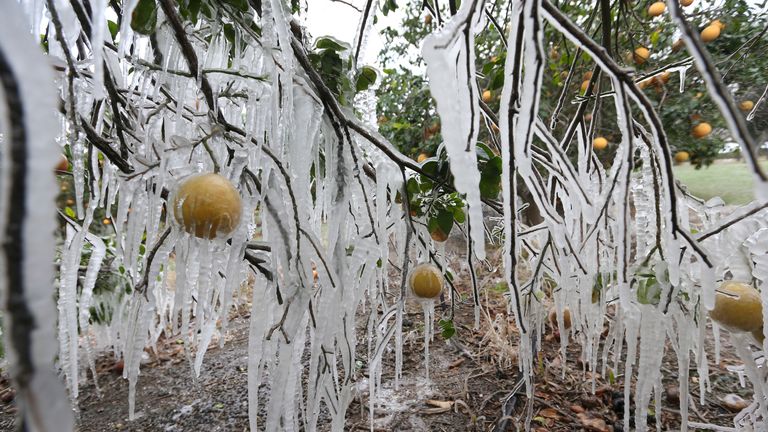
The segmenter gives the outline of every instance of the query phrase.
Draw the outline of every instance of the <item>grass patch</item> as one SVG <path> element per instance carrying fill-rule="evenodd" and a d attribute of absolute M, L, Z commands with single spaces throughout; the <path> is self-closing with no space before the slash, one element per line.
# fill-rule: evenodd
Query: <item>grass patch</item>
<path fill-rule="evenodd" d="M 683 183 L 688 186 L 690 192 L 697 197 L 707 200 L 719 195 L 727 204 L 738 205 L 748 203 L 754 199 L 752 174 L 744 162 L 740 162 L 728 160 L 719 160 L 710 166 L 698 170 L 689 164 L 678 165 L 674 167 L 675 176 Z M 761 161 L 760 163 L 764 170 L 768 168 L 768 161 Z"/>

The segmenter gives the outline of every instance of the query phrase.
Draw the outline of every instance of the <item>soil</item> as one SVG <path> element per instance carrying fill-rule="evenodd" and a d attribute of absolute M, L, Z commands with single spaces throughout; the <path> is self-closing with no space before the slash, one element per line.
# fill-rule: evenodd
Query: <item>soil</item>
<path fill-rule="evenodd" d="M 461 298 L 455 306 L 456 335 L 447 340 L 442 339 L 438 327 L 430 349 L 430 377 L 427 381 L 424 361 L 423 316 L 419 305 L 410 304 L 404 320 L 404 376 L 397 390 L 393 382 L 394 356 L 385 356 L 383 384 L 373 413 L 373 427 L 377 431 L 511 431 L 524 429 L 527 410 L 532 409 L 531 429 L 538 431 L 622 431 L 624 403 L 622 377 L 611 378 L 591 375 L 579 361 L 579 347 L 572 343 L 565 360 L 561 357 L 559 335 L 548 326 L 536 367 L 535 390 L 532 407 L 521 385 L 516 362 L 518 333 L 507 313 L 507 302 L 501 289 L 494 289 L 496 275 L 481 267 L 477 276 L 485 288 L 485 315 L 479 329 L 473 329 L 474 316 L 469 285 L 456 285 Z M 91 380 L 82 387 L 78 407 L 78 430 L 84 432 L 124 430 L 129 431 L 248 431 L 247 392 L 247 368 L 248 318 L 247 307 L 234 313 L 223 349 L 214 343 L 206 355 L 201 377 L 195 380 L 181 346 L 173 340 L 160 341 L 157 354 L 149 354 L 138 381 L 136 400 L 137 419 L 128 421 L 128 382 L 121 377 L 122 363 L 106 355 L 98 361 L 100 393 Z M 735 413 L 727 410 L 721 400 L 727 393 L 736 393 L 749 401 L 752 387 L 741 388 L 736 374 L 726 370 L 726 366 L 741 364 L 729 344 L 726 332 L 722 332 L 720 364 L 715 364 L 710 354 L 710 376 L 713 389 L 704 404 L 699 403 L 696 369 L 691 370 L 692 407 L 689 414 L 690 420 L 732 427 Z M 665 395 L 662 402 L 660 430 L 678 430 L 680 423 L 677 388 L 677 362 L 673 350 L 668 345 L 663 363 Z M 364 366 L 357 378 L 357 395 L 348 411 L 346 430 L 370 430 L 367 372 Z M 0 430 L 11 430 L 16 409 L 8 378 L 0 380 Z M 449 307 L 444 304 L 436 310 L 436 319 L 447 313 Z M 357 358 L 365 365 L 365 349 L 362 345 Z M 649 428 L 656 428 L 654 416 L 649 416 Z M 459 274 L 455 280 L 469 280 Z M 708 352 L 714 352 L 710 339 Z"/>

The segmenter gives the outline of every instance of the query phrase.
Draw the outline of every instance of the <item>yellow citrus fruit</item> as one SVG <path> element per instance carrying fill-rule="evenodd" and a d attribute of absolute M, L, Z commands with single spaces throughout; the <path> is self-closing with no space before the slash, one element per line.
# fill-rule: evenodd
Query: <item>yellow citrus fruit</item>
<path fill-rule="evenodd" d="M 707 43 L 713 41 L 718 38 L 721 32 L 721 27 L 716 24 L 711 24 L 705 28 L 701 33 L 701 38 L 703 42 Z"/>
<path fill-rule="evenodd" d="M 581 94 L 585 94 L 586 93 L 590 82 L 589 80 L 584 80 L 586 81 L 583 81 L 580 88 Z"/>
<path fill-rule="evenodd" d="M 417 158 L 417 161 L 420 163 L 429 158 L 429 155 L 426 153 L 420 153 Z"/>
<path fill-rule="evenodd" d="M 711 133 L 712 129 L 711 125 L 705 122 L 701 122 L 692 129 L 691 134 L 694 138 L 701 138 L 705 137 Z"/>
<path fill-rule="evenodd" d="M 681 6 L 686 7 L 691 5 L 692 4 L 694 0 L 680 0 L 679 2 Z"/>
<path fill-rule="evenodd" d="M 176 192 L 172 201 L 174 218 L 185 231 L 199 238 L 211 239 L 220 235 L 226 236 L 232 233 L 239 224 L 242 210 L 241 198 L 239 193 L 229 180 L 218 174 L 210 173 L 190 176 L 181 183 Z"/>
<path fill-rule="evenodd" d="M 109 218 L 105 218 L 102 220 L 102 224 L 105 225 L 109 225 L 111 224 L 111 220 Z"/>
<path fill-rule="evenodd" d="M 596 137 L 593 141 L 593 148 L 598 151 L 607 148 L 608 144 L 608 140 L 606 138 L 602 137 Z"/>
<path fill-rule="evenodd" d="M 724 30 L 726 26 L 726 25 L 719 20 L 720 19 L 714 19 L 710 24 L 710 25 L 714 25 L 720 28 L 720 30 Z"/>
<path fill-rule="evenodd" d="M 665 3 L 663 2 L 656 2 L 652 4 L 651 4 L 649 8 L 648 7 L 648 12 L 650 16 L 655 17 L 660 15 L 665 11 L 666 7 Z"/>
<path fill-rule="evenodd" d="M 718 289 L 715 296 L 715 307 L 709 313 L 711 319 L 715 321 L 721 326 L 731 331 L 753 332 L 758 330 L 762 333 L 763 323 L 762 304 L 760 294 L 757 290 L 748 284 L 731 281 L 726 281 Z"/>
<path fill-rule="evenodd" d="M 684 151 L 679 151 L 675 154 L 674 158 L 677 163 L 683 163 L 689 160 L 690 156 L 688 152 Z"/>
<path fill-rule="evenodd" d="M 434 265 L 429 263 L 423 263 L 414 267 L 409 276 L 409 286 L 414 295 L 421 298 L 434 298 L 440 295 L 443 285 L 443 276 L 439 269 Z"/>
<path fill-rule="evenodd" d="M 634 53 L 633 58 L 636 64 L 641 65 L 645 63 L 649 57 L 650 56 L 650 52 L 647 48 L 643 47 L 639 47 L 634 50 Z"/>
<path fill-rule="evenodd" d="M 482 94 L 482 100 L 487 103 L 491 102 L 492 98 L 492 94 L 490 90 L 485 90 Z"/>
<path fill-rule="evenodd" d="M 740 109 L 745 112 L 748 112 L 752 110 L 754 106 L 754 103 L 750 100 L 745 100 L 740 103 L 739 106 Z"/>
<path fill-rule="evenodd" d="M 572 324 L 571 315 L 570 311 L 568 307 L 564 307 L 563 312 L 563 323 L 566 330 L 571 328 Z M 550 308 L 549 317 L 550 324 L 553 328 L 557 328 L 558 325 L 557 320 L 557 313 L 556 308 Z"/>

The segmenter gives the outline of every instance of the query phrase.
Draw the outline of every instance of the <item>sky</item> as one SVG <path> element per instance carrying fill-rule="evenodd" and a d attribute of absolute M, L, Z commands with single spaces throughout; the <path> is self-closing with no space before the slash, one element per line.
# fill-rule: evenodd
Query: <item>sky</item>
<path fill-rule="evenodd" d="M 332 36 L 343 41 L 353 44 L 354 39 L 361 13 L 346 4 L 331 0 L 309 0 L 308 11 L 305 15 L 307 20 L 306 25 L 309 31 L 315 38 L 321 36 Z M 389 25 L 393 26 L 399 24 L 402 15 L 396 11 L 385 17 L 378 13 L 378 22 L 370 33 L 367 51 L 361 60 L 361 64 L 377 64 L 376 60 L 379 52 L 383 46 L 383 38 L 379 36 L 380 30 Z M 361 9 L 365 0 L 345 0 Z"/>

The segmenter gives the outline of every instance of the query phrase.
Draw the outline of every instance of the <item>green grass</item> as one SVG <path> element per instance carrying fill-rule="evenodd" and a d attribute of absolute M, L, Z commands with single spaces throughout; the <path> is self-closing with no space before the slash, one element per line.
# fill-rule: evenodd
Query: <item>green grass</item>
<path fill-rule="evenodd" d="M 693 195 L 706 200 L 719 195 L 727 204 L 735 205 L 748 203 L 754 199 L 752 174 L 744 162 L 739 162 L 727 160 L 721 160 L 706 168 L 696 169 L 689 164 L 675 166 L 674 173 L 679 180 L 688 186 L 689 190 Z M 768 161 L 760 161 L 761 165 L 768 170 Z"/>

